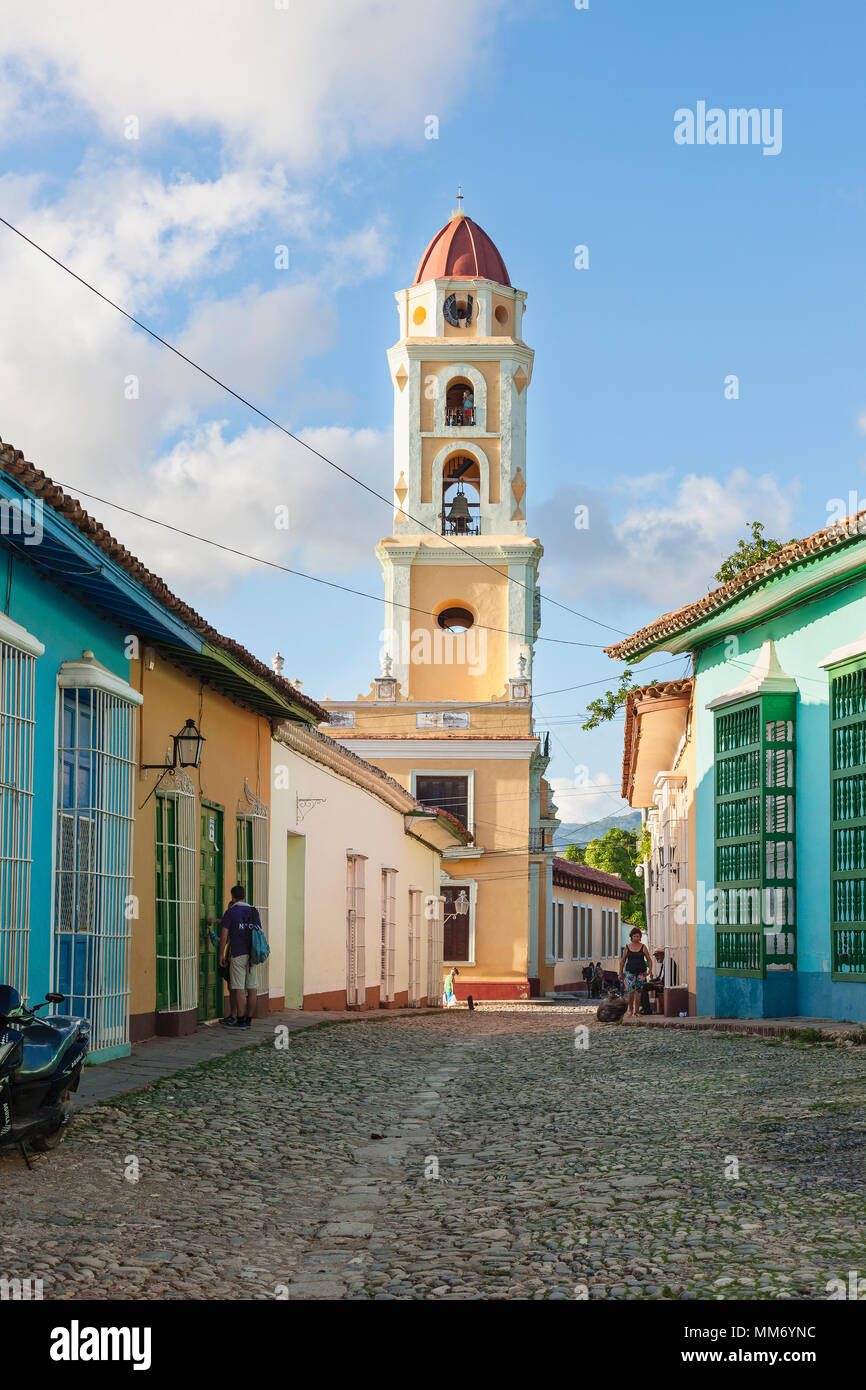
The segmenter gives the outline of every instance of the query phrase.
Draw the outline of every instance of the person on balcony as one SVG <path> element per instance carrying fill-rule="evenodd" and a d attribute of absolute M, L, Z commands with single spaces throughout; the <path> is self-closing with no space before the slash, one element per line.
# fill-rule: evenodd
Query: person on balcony
<path fill-rule="evenodd" d="M 468 387 L 464 392 L 462 409 L 463 413 L 463 424 L 469 426 L 474 425 L 474 392 Z"/>

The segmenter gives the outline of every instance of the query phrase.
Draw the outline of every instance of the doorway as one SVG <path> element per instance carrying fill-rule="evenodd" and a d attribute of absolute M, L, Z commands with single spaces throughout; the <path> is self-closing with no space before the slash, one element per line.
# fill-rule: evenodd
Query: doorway
<path fill-rule="evenodd" d="M 290 1009 L 302 1009 L 304 996 L 304 934 L 305 912 L 305 854 L 306 842 L 304 836 L 289 833 L 287 839 L 286 864 L 286 923 L 285 946 L 285 1008 Z"/>
<path fill-rule="evenodd" d="M 224 912 L 224 808 L 214 803 L 201 800 L 200 866 L 199 969 L 198 1014 L 200 1022 L 223 1016 L 223 982 L 218 972 L 218 924 Z"/>

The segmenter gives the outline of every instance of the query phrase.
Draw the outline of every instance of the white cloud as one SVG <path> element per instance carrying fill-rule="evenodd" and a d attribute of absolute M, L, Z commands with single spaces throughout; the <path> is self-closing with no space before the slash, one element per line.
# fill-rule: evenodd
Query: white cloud
<path fill-rule="evenodd" d="M 647 475 L 656 482 L 656 496 L 651 487 L 639 503 L 614 512 L 606 496 L 583 488 L 574 498 L 563 487 L 537 510 L 531 522 L 545 540 L 543 579 L 545 589 L 568 593 L 578 608 L 580 598 L 590 595 L 610 601 L 607 614 L 614 603 L 626 596 L 661 611 L 698 598 L 718 584 L 712 576 L 754 519 L 765 522 L 765 535 L 782 540 L 790 539 L 795 487 L 771 474 L 754 475 L 737 467 L 725 478 L 692 473 L 674 485 L 665 485 L 661 474 Z M 589 529 L 577 530 L 573 526 L 574 509 L 578 502 L 589 507 Z"/>
<path fill-rule="evenodd" d="M 36 107 L 45 123 L 60 119 L 60 99 L 72 106 L 62 117 L 68 122 L 77 112 L 100 125 L 106 137 L 125 145 L 124 121 L 136 115 L 145 142 L 173 127 L 218 131 L 230 160 L 240 156 L 283 159 L 311 168 L 320 160 L 344 157 L 350 150 L 408 139 L 423 140 L 423 118 L 432 113 L 444 119 L 446 106 L 477 73 L 503 0 L 437 0 L 435 7 L 403 0 L 279 0 L 248 3 L 238 0 L 152 0 L 142 6 L 96 0 L 4 0 L 0 58 L 7 60 L 6 85 L 30 108 L 29 128 Z M 471 55 L 471 69 L 460 55 Z"/>
<path fill-rule="evenodd" d="M 272 560 L 327 574 L 371 561 L 371 537 L 389 530 L 388 512 L 278 431 L 263 425 L 230 428 L 221 420 L 231 403 L 222 391 L 11 235 L 0 236 L 0 343 L 0 432 L 39 467 L 72 490 L 116 501 Z M 154 175 L 142 178 L 111 168 L 88 171 L 78 186 L 52 204 L 44 204 L 40 179 L 0 179 L 3 202 L 58 257 L 159 328 L 167 293 L 178 287 L 196 291 L 218 260 L 232 256 L 234 239 L 284 205 L 282 181 L 261 175 L 227 175 L 223 181 L 166 186 Z M 301 379 L 306 363 L 335 344 L 337 311 L 321 276 L 307 284 L 289 277 L 274 288 L 247 287 L 221 298 L 197 298 L 183 328 L 170 334 L 183 352 L 264 407 L 293 386 L 303 402 L 311 398 Z M 268 572 L 129 518 L 84 497 L 83 504 L 190 601 L 206 590 L 224 590 L 242 573 Z M 390 436 L 373 430 L 309 430 L 304 437 L 352 471 L 365 473 L 387 489 L 390 475 Z M 275 532 L 273 508 L 283 501 L 291 507 L 292 530 Z M 376 256 L 374 242 L 362 234 L 360 256 Z M 335 403 L 326 397 L 316 413 Z"/>
<path fill-rule="evenodd" d="M 147 475 L 146 514 L 258 558 L 316 574 L 347 576 L 363 566 L 372 568 L 371 538 L 389 531 L 390 510 L 279 430 L 253 426 L 231 438 L 222 423 L 213 422 L 174 447 Z M 182 594 L 226 591 L 240 575 L 268 575 L 269 570 L 251 560 L 223 552 L 106 509 L 104 522 L 125 543 Z M 391 436 L 382 431 L 329 428 L 302 431 L 300 437 L 322 454 L 373 486 L 390 472 Z M 122 502 L 115 484 L 108 496 Z M 281 524 L 287 513 L 288 530 Z"/>
<path fill-rule="evenodd" d="M 619 785 L 607 773 L 601 772 L 594 777 L 589 776 L 584 769 L 582 775 L 571 778 L 553 778 L 549 779 L 559 818 L 563 823 L 587 824 L 629 809 L 627 804 L 621 797 Z"/>

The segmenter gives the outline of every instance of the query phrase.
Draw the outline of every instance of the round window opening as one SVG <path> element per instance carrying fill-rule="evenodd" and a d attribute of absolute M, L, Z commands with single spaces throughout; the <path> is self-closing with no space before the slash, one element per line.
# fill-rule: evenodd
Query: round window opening
<path fill-rule="evenodd" d="M 502 305 L 498 305 L 495 310 L 495 320 L 501 325 L 505 325 L 508 321 L 508 310 Z"/>
<path fill-rule="evenodd" d="M 466 631 L 474 625 L 474 616 L 467 609 L 457 606 L 447 608 L 438 614 L 437 619 L 438 625 L 442 628 L 453 632 Z"/>

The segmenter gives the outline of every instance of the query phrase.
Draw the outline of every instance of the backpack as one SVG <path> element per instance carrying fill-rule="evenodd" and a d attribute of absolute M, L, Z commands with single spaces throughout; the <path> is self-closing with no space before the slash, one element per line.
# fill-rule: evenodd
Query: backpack
<path fill-rule="evenodd" d="M 259 924 L 252 924 L 249 957 L 249 962 L 251 966 L 260 964 L 267 960 L 270 954 L 270 948 L 263 930 Z"/>

